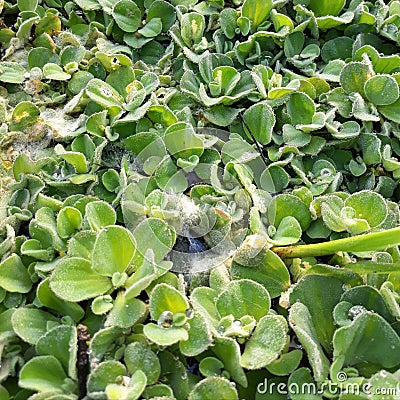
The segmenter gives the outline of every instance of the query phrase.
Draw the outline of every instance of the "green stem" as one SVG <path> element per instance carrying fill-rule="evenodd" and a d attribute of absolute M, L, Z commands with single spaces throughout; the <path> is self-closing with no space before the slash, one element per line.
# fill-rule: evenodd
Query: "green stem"
<path fill-rule="evenodd" d="M 315 257 L 329 255 L 342 251 L 343 252 L 357 252 L 376 251 L 383 250 L 389 247 L 400 245 L 400 226 L 389 230 L 360 235 L 321 243 L 279 247 L 274 247 L 270 249 L 282 258 Z"/>
<path fill-rule="evenodd" d="M 400 262 L 394 263 L 384 263 L 369 261 L 362 261 L 360 262 L 345 264 L 343 267 L 351 270 L 356 273 L 361 274 L 388 274 L 394 272 L 400 272 Z"/>

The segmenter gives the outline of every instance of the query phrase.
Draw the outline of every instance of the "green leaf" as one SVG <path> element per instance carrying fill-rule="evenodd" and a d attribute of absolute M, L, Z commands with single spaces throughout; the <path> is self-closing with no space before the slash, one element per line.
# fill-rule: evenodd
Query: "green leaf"
<path fill-rule="evenodd" d="M 105 322 L 105 326 L 115 326 L 123 328 L 127 328 L 132 326 L 144 318 L 147 312 L 147 307 L 145 303 L 140 300 L 134 298 L 129 300 L 124 297 L 123 292 L 119 292 L 115 300 L 114 305 L 112 309 L 108 315 Z"/>
<path fill-rule="evenodd" d="M 385 105 L 381 106 L 378 107 L 379 112 L 385 117 L 394 122 L 399 123 L 400 123 L 400 99 L 397 100 L 397 101 L 389 105 Z"/>
<path fill-rule="evenodd" d="M 193 357 L 198 355 L 204 352 L 212 343 L 212 338 L 211 334 L 210 329 L 205 319 L 202 315 L 198 313 L 194 313 L 194 316 L 188 320 L 189 327 L 187 331 L 188 331 L 188 339 L 180 342 L 179 346 L 181 353 L 188 357 Z"/>
<path fill-rule="evenodd" d="M 270 193 L 276 193 L 280 192 L 288 186 L 290 178 L 289 174 L 285 170 L 285 169 L 277 165 L 271 165 L 263 171 L 260 177 L 260 187 Z"/>
<path fill-rule="evenodd" d="M 192 46 L 192 43 L 199 43 L 203 37 L 204 32 L 206 25 L 204 16 L 198 13 L 194 12 L 185 13 L 182 17 L 181 22 L 181 34 L 182 38 L 187 46 L 190 47 Z"/>
<path fill-rule="evenodd" d="M 164 312 L 168 311 L 174 314 L 177 313 L 185 313 L 188 308 L 189 308 L 189 304 L 185 296 L 176 289 L 168 284 L 163 283 L 155 286 L 153 290 L 150 295 L 149 306 L 150 314 L 152 319 L 156 321 L 161 317 Z"/>
<path fill-rule="evenodd" d="M 281 376 L 287 375 L 297 369 L 300 363 L 303 356 L 303 352 L 299 348 L 283 354 L 277 359 L 265 367 L 267 370 L 274 375 Z"/>
<path fill-rule="evenodd" d="M 62 385 L 64 384 L 64 380 L 67 378 L 60 362 L 54 356 L 37 356 L 28 361 L 21 369 L 19 380 L 19 385 L 23 388 L 41 392 L 57 392 L 62 393 Z"/>
<path fill-rule="evenodd" d="M 62 315 L 67 315 L 71 317 L 76 322 L 82 319 L 85 313 L 82 307 L 75 303 L 63 300 L 56 296 L 50 287 L 50 279 L 46 278 L 45 280 L 41 281 L 37 288 L 37 295 L 38 299 L 42 305 L 51 309 Z"/>
<path fill-rule="evenodd" d="M 153 255 L 150 249 L 142 263 L 137 269 L 127 280 L 124 285 L 126 289 L 125 295 L 126 299 L 130 299 L 136 297 L 151 284 L 151 282 L 157 278 L 156 267 L 153 261 Z"/>
<path fill-rule="evenodd" d="M 63 207 L 60 211 L 57 217 L 57 232 L 61 238 L 67 238 L 72 236 L 75 232 L 81 228 L 82 224 L 82 216 L 79 210 L 73 207 Z"/>
<path fill-rule="evenodd" d="M 356 214 L 356 218 L 364 219 L 368 222 L 371 227 L 376 227 L 380 225 L 386 218 L 388 213 L 387 205 L 383 197 L 377 193 L 367 190 L 363 190 L 353 194 L 347 198 L 345 202 L 345 206 L 351 207 L 355 210 Z"/>
<path fill-rule="evenodd" d="M 393 104 L 399 97 L 399 87 L 395 79 L 388 75 L 375 75 L 367 80 L 365 83 L 364 88 L 365 93 L 368 100 L 376 105 L 386 105 Z"/>
<path fill-rule="evenodd" d="M 146 25 L 142 28 L 138 30 L 138 34 L 139 33 L 145 37 L 152 38 L 160 34 L 162 30 L 162 23 L 161 18 L 154 18 L 150 20 L 149 20 Z"/>
<path fill-rule="evenodd" d="M 8 292 L 25 293 L 29 292 L 32 287 L 33 283 L 27 269 L 22 262 L 20 257 L 15 253 L 10 256 L 0 263 L 0 286 Z"/>
<path fill-rule="evenodd" d="M 315 104 L 311 98 L 305 93 L 300 92 L 298 93 L 293 93 L 290 98 L 287 104 L 287 111 L 291 119 L 292 125 L 303 124 L 308 124 L 312 123 L 313 117 L 315 113 L 316 109 Z"/>
<path fill-rule="evenodd" d="M 366 82 L 372 75 L 372 73 L 369 66 L 360 62 L 350 62 L 344 66 L 340 74 L 340 82 L 342 86 L 346 93 L 351 93 L 355 92 L 359 93 L 364 96 L 365 95 L 364 88 Z"/>
<path fill-rule="evenodd" d="M 289 313 L 289 324 L 297 336 L 307 353 L 308 359 L 313 370 L 315 380 L 318 382 L 322 381 L 327 378 L 329 371 L 329 362 L 322 349 L 318 340 L 318 338 L 312 319 L 311 315 L 306 306 L 300 302 L 296 302 L 291 306 Z"/>
<path fill-rule="evenodd" d="M 310 225 L 311 221 L 311 216 L 307 206 L 303 201 L 296 196 L 289 194 L 281 194 L 274 197 L 271 201 L 268 208 L 267 212 L 268 218 L 271 224 L 277 227 L 285 217 L 290 216 L 294 217 L 299 223 L 303 231 L 307 229 Z"/>
<path fill-rule="evenodd" d="M 274 113 L 270 105 L 264 102 L 261 102 L 254 105 L 247 109 L 243 116 L 246 123 L 245 126 L 246 129 L 250 129 L 249 134 L 253 134 L 256 140 L 261 144 L 265 145 L 271 142 L 272 136 L 272 132 L 276 121 Z"/>
<path fill-rule="evenodd" d="M 93 314 L 100 315 L 105 314 L 110 311 L 113 307 L 114 306 L 113 302 L 113 298 L 109 295 L 102 295 L 104 296 L 99 296 L 94 299 L 91 304 L 91 309 L 93 313 Z"/>
<path fill-rule="evenodd" d="M 229 372 L 234 380 L 242 386 L 247 388 L 248 381 L 240 362 L 241 356 L 240 352 L 240 348 L 236 340 L 228 337 L 220 337 L 216 336 L 214 340 L 214 345 L 212 348 L 213 353 L 224 363 L 225 370 Z"/>
<path fill-rule="evenodd" d="M 136 3 L 131 0 L 121 0 L 114 4 L 112 11 L 112 15 L 115 20 L 116 24 L 125 32 L 136 32 L 140 25 L 142 16 L 139 8 Z"/>
<path fill-rule="evenodd" d="M 96 233 L 91 231 L 84 230 L 77 233 L 69 240 L 68 245 L 68 255 L 71 257 L 77 257 L 84 258 L 90 261 L 92 256 L 93 249 L 96 238 Z"/>
<path fill-rule="evenodd" d="M 88 378 L 87 387 L 89 393 L 98 392 L 104 392 L 108 384 L 112 383 L 116 383 L 119 377 L 124 376 L 126 372 L 126 367 L 118 361 L 109 360 L 99 364 L 90 374 Z"/>
<path fill-rule="evenodd" d="M 25 68 L 18 63 L 14 62 L 0 62 L 0 81 L 7 83 L 13 83 L 18 84 L 23 82 L 25 78 L 24 76 L 25 72 Z"/>
<path fill-rule="evenodd" d="M 90 80 L 86 87 L 86 93 L 89 98 L 101 106 L 110 109 L 115 109 L 119 110 L 122 106 L 123 99 L 119 93 L 111 86 L 105 82 L 95 78 Z M 134 3 L 130 0 L 121 0 L 119 3 L 127 1 Z"/>
<path fill-rule="evenodd" d="M 216 300 L 216 307 L 221 317 L 233 315 L 237 320 L 246 315 L 252 315 L 258 321 L 269 312 L 270 304 L 270 297 L 268 291 L 260 284 L 247 279 L 238 280 L 229 282 L 226 288 L 219 295 Z"/>
<path fill-rule="evenodd" d="M 23 130 L 37 122 L 40 114 L 40 110 L 36 105 L 32 103 L 27 101 L 23 101 L 18 104 L 14 109 L 12 113 L 12 119 L 10 125 L 10 129 L 15 130 Z"/>
<path fill-rule="evenodd" d="M 36 0 L 18 0 L 17 3 L 18 7 L 20 11 L 35 11 L 36 8 L 38 4 L 38 1 Z"/>
<path fill-rule="evenodd" d="M 264 20 L 268 18 L 273 7 L 273 3 L 272 0 L 265 0 L 267 1 L 259 0 L 245 0 L 242 7 L 242 16 L 247 18 L 252 21 L 254 26 L 257 28 Z"/>
<path fill-rule="evenodd" d="M 61 144 L 57 144 L 54 149 L 57 155 L 61 156 L 63 159 L 74 167 L 77 173 L 86 173 L 88 170 L 88 164 L 85 155 L 79 152 L 67 151 L 65 151 L 65 150 Z"/>
<path fill-rule="evenodd" d="M 224 368 L 224 364 L 221 361 L 214 357 L 206 357 L 201 360 L 199 365 L 199 369 L 202 375 L 207 377 L 210 376 L 217 376 L 221 374 L 221 370 Z"/>
<path fill-rule="evenodd" d="M 170 226 L 164 221 L 158 218 L 147 218 L 138 225 L 133 232 L 136 243 L 136 254 L 134 260 L 135 264 L 139 265 L 142 263 L 148 249 L 152 249 L 154 256 L 154 262 L 157 263 L 161 262 L 164 258 L 171 250 L 175 244 L 176 236 L 174 228 Z"/>
<path fill-rule="evenodd" d="M 149 323 L 144 326 L 143 332 L 148 339 L 153 342 L 161 346 L 170 346 L 181 341 L 185 341 L 188 339 L 188 335 L 187 331 L 183 328 L 177 327 L 164 328 L 152 323 Z"/>
<path fill-rule="evenodd" d="M 15 333 L 27 343 L 35 345 L 38 341 L 46 332 L 48 328 L 48 324 L 56 325 L 58 321 L 54 316 L 44 311 L 33 308 L 23 307 L 16 309 L 12 316 L 11 322 Z"/>
<path fill-rule="evenodd" d="M 264 252 L 259 260 L 256 256 L 255 260 L 250 260 L 246 262 L 236 257 L 233 262 L 230 271 L 232 278 L 237 279 L 251 279 L 263 285 L 268 291 L 272 299 L 273 298 L 277 297 L 290 286 L 290 278 L 289 273 L 285 264 L 276 254 L 271 251 Z"/>
<path fill-rule="evenodd" d="M 71 326 L 61 325 L 53 328 L 40 338 L 36 344 L 36 351 L 39 356 L 54 356 L 61 364 L 64 370 L 67 371 L 69 376 L 75 380 L 77 377 L 77 371 L 76 367 L 77 359 L 77 335 L 76 328 Z"/>
<path fill-rule="evenodd" d="M 369 311 L 364 311 L 357 315 L 350 325 L 342 327 L 336 330 L 333 340 L 335 362 L 346 366 L 350 366 L 365 362 L 376 364 L 384 368 L 392 368 L 400 365 L 400 338 L 387 321 L 377 314 Z"/>
<path fill-rule="evenodd" d="M 371 286 L 363 285 L 350 288 L 350 289 L 343 293 L 341 300 L 346 302 L 355 306 L 361 306 L 365 309 L 378 314 L 388 321 L 392 322 L 393 318 L 389 311 L 382 295 L 377 289 Z M 377 263 L 376 265 L 378 266 L 381 264 Z"/>
<path fill-rule="evenodd" d="M 107 276 L 112 277 L 115 272 L 123 273 L 129 266 L 135 253 L 135 241 L 131 233 L 126 229 L 120 226 L 112 225 L 102 228 L 100 231 L 95 242 L 92 257 L 92 267 L 94 271 L 103 276 Z"/>
<path fill-rule="evenodd" d="M 317 391 L 307 390 L 307 393 L 303 393 L 303 391 L 296 390 L 296 388 L 307 387 L 314 388 L 318 388 L 317 384 L 311 375 L 311 372 L 309 368 L 301 367 L 292 373 L 288 379 L 288 383 L 289 391 L 291 399 L 296 400 L 322 400 L 323 398 L 321 394 Z"/>
<path fill-rule="evenodd" d="M 167 32 L 171 27 L 175 21 L 176 17 L 175 3 L 172 1 L 173 5 L 163 0 L 154 0 L 151 4 L 147 9 L 147 22 L 155 18 L 160 18 L 162 22 L 162 31 Z"/>
<path fill-rule="evenodd" d="M 114 225 L 116 221 L 116 214 L 112 206 L 107 203 L 103 201 L 95 201 L 87 204 L 85 208 L 85 216 L 92 230 L 99 231 L 103 228 L 107 226 Z"/>
<path fill-rule="evenodd" d="M 239 400 L 238 394 L 233 383 L 229 382 L 227 379 L 220 377 L 207 377 L 207 378 L 199 382 L 193 389 L 189 394 L 188 400 L 212 400 L 217 398 L 223 400 Z"/>
<path fill-rule="evenodd" d="M 291 216 L 287 216 L 282 219 L 276 231 L 272 236 L 271 242 L 276 245 L 286 245 L 295 243 L 299 241 L 302 235 L 302 230 L 300 225 L 297 219 Z"/>
<path fill-rule="evenodd" d="M 147 384 L 151 385 L 157 382 L 159 378 L 161 370 L 160 363 L 155 353 L 145 344 L 138 342 L 134 342 L 136 343 L 131 343 L 125 348 L 124 357 L 125 362 L 129 372 L 133 375 L 138 369 L 144 372 L 147 378 Z"/>
<path fill-rule="evenodd" d="M 167 149 L 172 156 L 177 159 L 181 158 L 187 159 L 195 154 L 199 157 L 203 154 L 204 148 L 203 142 L 195 133 L 194 129 L 189 123 L 179 122 L 171 125 L 165 130 L 164 141 Z"/>
<path fill-rule="evenodd" d="M 116 384 L 111 384 L 107 385 L 105 392 L 108 400 L 119 400 L 123 399 L 130 400 L 134 400 L 138 399 L 145 388 L 147 383 L 146 376 L 142 371 L 139 370 L 131 377 L 130 382 L 128 387 Z"/>
<path fill-rule="evenodd" d="M 346 2 L 345 0 L 338 0 L 334 2 L 332 2 L 328 0 L 310 0 L 308 7 L 314 12 L 316 16 L 323 16 L 328 15 L 337 16 L 343 8 Z"/>
<path fill-rule="evenodd" d="M 217 83 L 221 89 L 222 94 L 229 96 L 235 88 L 241 77 L 240 73 L 234 68 L 229 66 L 221 66 L 213 69 L 213 82 Z"/>
<path fill-rule="evenodd" d="M 256 369 L 260 369 L 271 363 L 279 357 L 285 346 L 287 341 L 287 332 L 288 328 L 286 320 L 284 317 L 275 315 L 266 315 L 260 319 L 253 334 L 247 343 L 241 358 L 241 364 L 243 367 L 251 370 Z"/>
<path fill-rule="evenodd" d="M 63 71 L 63 70 L 59 65 L 52 63 L 48 63 L 44 65 L 43 70 L 44 77 L 47 79 L 59 81 L 63 81 L 67 80 L 71 78 L 71 75 Z"/>
<path fill-rule="evenodd" d="M 57 266 L 50 278 L 50 287 L 57 296 L 68 301 L 76 302 L 95 297 L 106 293 L 112 286 L 111 280 L 108 277 L 100 275 L 92 269 L 90 261 L 77 257 L 72 257 L 70 258 L 64 258 Z"/>
<path fill-rule="evenodd" d="M 289 295 L 291 305 L 299 301 L 307 307 L 312 319 L 315 330 L 319 341 L 327 352 L 331 354 L 332 348 L 332 339 L 335 329 L 332 313 L 335 306 L 340 300 L 343 293 L 343 282 L 337 278 L 319 275 L 306 275 L 295 285 Z"/>

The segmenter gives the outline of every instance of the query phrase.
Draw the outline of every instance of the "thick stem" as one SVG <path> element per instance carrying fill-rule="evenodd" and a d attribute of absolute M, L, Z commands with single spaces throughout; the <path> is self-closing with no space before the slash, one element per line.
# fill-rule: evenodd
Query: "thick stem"
<path fill-rule="evenodd" d="M 83 399 L 87 393 L 87 378 L 89 371 L 88 341 L 90 340 L 90 335 L 88 331 L 86 326 L 80 324 L 77 328 L 78 341 L 77 358 L 78 382 L 79 400 Z"/>
<path fill-rule="evenodd" d="M 400 245 L 400 227 L 396 227 L 388 230 L 360 235 L 342 239 L 319 243 L 293 246 L 275 247 L 271 249 L 273 251 L 282 258 L 314 257 L 330 255 L 340 251 L 345 252 L 357 252 L 376 251 L 383 250 L 389 247 Z"/>

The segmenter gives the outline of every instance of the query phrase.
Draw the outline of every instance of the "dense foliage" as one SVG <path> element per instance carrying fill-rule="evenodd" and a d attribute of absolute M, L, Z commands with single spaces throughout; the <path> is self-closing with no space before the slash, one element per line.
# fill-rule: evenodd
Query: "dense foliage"
<path fill-rule="evenodd" d="M 20 400 L 173 399 L 181 400 L 290 399 L 399 399 L 400 378 L 400 89 L 400 56 L 399 51 L 400 1 L 258 0 L 0 0 L 0 138 L 1 160 L 0 255 L 0 398 Z M 306 383 L 315 393 L 295 391 Z"/>

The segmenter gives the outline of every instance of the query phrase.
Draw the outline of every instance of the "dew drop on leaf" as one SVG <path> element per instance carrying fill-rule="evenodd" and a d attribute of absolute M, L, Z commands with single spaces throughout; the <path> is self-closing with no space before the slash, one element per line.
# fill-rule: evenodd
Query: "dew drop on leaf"
<path fill-rule="evenodd" d="M 158 326 L 164 328 L 168 328 L 172 326 L 173 318 L 173 314 L 171 311 L 167 310 L 167 311 L 162 312 L 157 322 Z"/>

